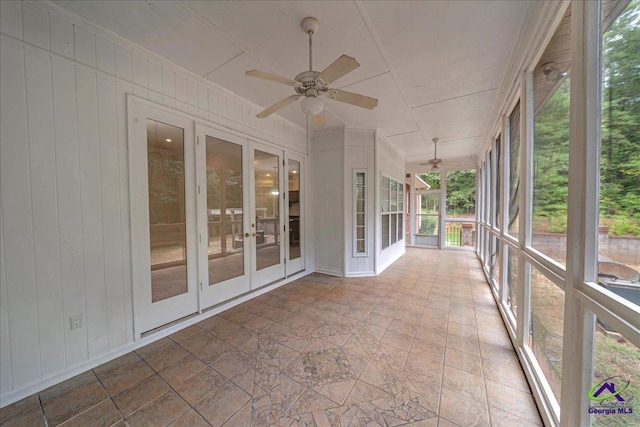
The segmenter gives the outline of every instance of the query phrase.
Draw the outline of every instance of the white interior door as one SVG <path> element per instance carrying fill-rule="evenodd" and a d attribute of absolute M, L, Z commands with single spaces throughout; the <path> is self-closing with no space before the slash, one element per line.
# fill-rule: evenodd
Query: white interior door
<path fill-rule="evenodd" d="M 196 208 L 193 121 L 189 120 L 150 106 L 131 97 L 129 101 L 130 121 L 129 151 L 130 155 L 130 185 L 134 307 L 134 324 L 136 340 L 143 333 L 197 312 L 198 308 L 197 279 Z"/>
<path fill-rule="evenodd" d="M 198 125 L 197 130 L 198 209 L 201 306 L 205 308 L 225 301 L 250 291 L 251 241 L 249 230 L 249 163 L 248 159 L 249 155 L 247 140 L 209 127 Z"/>
<path fill-rule="evenodd" d="M 285 277 L 285 266 L 284 261 L 285 247 L 283 242 L 284 230 L 283 220 L 284 216 L 283 178 L 284 172 L 283 152 L 252 141 L 250 153 L 250 165 L 251 169 L 250 186 L 251 221 L 249 230 L 252 253 L 251 261 L 252 267 L 251 290 Z"/>

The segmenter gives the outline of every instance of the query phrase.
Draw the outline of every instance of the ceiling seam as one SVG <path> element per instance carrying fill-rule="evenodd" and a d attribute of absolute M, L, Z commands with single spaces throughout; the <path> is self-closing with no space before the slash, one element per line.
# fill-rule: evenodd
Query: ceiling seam
<path fill-rule="evenodd" d="M 428 103 L 415 106 L 410 108 L 414 109 L 420 108 L 424 107 L 438 104 L 450 101 L 481 94 L 490 92 L 495 91 L 499 89 L 499 87 L 495 87 L 495 88 L 488 89 L 463 95 L 461 95 L 441 100 Z"/>
<path fill-rule="evenodd" d="M 403 92 L 394 69 L 391 65 L 389 60 L 382 46 L 382 44 L 377 34 L 373 28 L 373 24 L 364 7 L 362 0 L 354 0 L 354 3 L 360 14 L 366 27 L 370 34 L 382 58 L 385 63 L 403 101 L 408 110 L 410 111 L 412 119 L 416 128 L 424 142 L 426 142 L 412 108 L 410 106 L 406 96 Z M 394 147 L 406 156 L 405 152 L 396 145 L 390 142 Z"/>
<path fill-rule="evenodd" d="M 229 64 L 236 59 L 237 59 L 242 56 L 248 54 L 244 51 L 241 51 L 241 52 L 233 57 L 222 64 L 216 67 L 211 71 L 203 75 L 203 78 L 207 78 L 212 74 L 217 71 Z"/>

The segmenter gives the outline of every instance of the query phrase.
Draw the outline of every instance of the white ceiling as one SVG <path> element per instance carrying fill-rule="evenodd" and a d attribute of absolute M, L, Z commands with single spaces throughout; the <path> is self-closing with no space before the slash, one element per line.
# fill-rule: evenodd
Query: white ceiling
<path fill-rule="evenodd" d="M 478 155 L 491 111 L 521 29 L 533 1 L 494 0 L 448 1 L 357 1 L 56 1 L 62 6 L 105 28 L 118 34 L 265 108 L 293 93 L 290 87 L 245 76 L 247 69 L 260 69 L 292 78 L 308 68 L 308 38 L 299 26 L 304 17 L 313 16 L 320 20 L 320 29 L 314 37 L 314 70 L 321 71 L 342 54 L 355 57 L 362 66 L 334 83 L 334 87 L 378 98 L 380 105 L 371 111 L 330 100 L 325 102 L 329 127 L 344 125 L 359 128 L 378 128 L 407 158 L 407 163 L 424 161 L 433 156 L 432 137 L 439 136 L 438 157 L 447 159 Z M 297 103 L 278 112 L 283 117 L 303 127 L 307 120 Z"/>

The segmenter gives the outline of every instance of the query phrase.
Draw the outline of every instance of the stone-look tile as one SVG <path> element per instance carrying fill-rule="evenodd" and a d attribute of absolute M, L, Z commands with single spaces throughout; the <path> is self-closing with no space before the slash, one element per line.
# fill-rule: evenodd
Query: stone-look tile
<path fill-rule="evenodd" d="M 114 402 L 126 419 L 133 413 L 142 407 L 146 405 L 169 390 L 169 387 L 159 376 L 155 375 L 145 380 L 113 397 Z"/>
<path fill-rule="evenodd" d="M 54 400 L 44 405 L 44 411 L 47 421 L 50 426 L 56 426 L 104 400 L 109 396 L 99 382 L 89 382 L 88 384 L 75 388 Z"/>
<path fill-rule="evenodd" d="M 373 312 L 365 319 L 365 323 L 375 326 L 377 326 L 385 329 L 389 326 L 393 319 L 394 318 Z"/>
<path fill-rule="evenodd" d="M 0 409 L 0 424 L 4 424 L 22 417 L 32 412 L 40 409 L 40 401 L 37 395 L 33 395 L 12 404 L 6 406 Z"/>
<path fill-rule="evenodd" d="M 190 377 L 201 371 L 208 366 L 191 354 L 185 358 L 180 360 L 176 363 L 160 371 L 159 374 L 170 386 L 175 387 Z"/>
<path fill-rule="evenodd" d="M 483 375 L 481 359 L 480 357 L 465 353 L 449 348 L 447 347 L 445 357 L 445 365 L 447 365 L 479 376 Z"/>
<path fill-rule="evenodd" d="M 539 413 L 531 394 L 524 392 L 502 384 L 487 380 L 486 383 L 489 400 L 491 406 L 497 406 L 502 410 L 510 413 L 531 422 L 541 424 Z"/>
<path fill-rule="evenodd" d="M 390 346 L 400 350 L 408 352 L 410 350 L 413 339 L 412 336 L 407 335 L 387 330 L 387 331 L 380 341 L 381 344 Z"/>
<path fill-rule="evenodd" d="M 172 342 L 172 343 L 161 348 L 156 351 L 145 354 L 139 354 L 144 361 L 153 369 L 158 372 L 172 365 L 190 355 L 185 349 L 176 343 Z"/>
<path fill-rule="evenodd" d="M 445 352 L 445 348 L 427 341 L 415 338 L 413 342 L 410 352 L 412 354 L 434 360 L 441 363 L 444 358 Z"/>
<path fill-rule="evenodd" d="M 446 335 L 446 347 L 462 352 L 476 356 L 481 356 L 480 349 L 477 341 L 467 339 L 459 337 L 455 335 Z"/>
<path fill-rule="evenodd" d="M 154 372 L 136 353 L 129 353 L 93 370 L 109 394 L 113 396 L 129 388 L 154 374 Z"/>
<path fill-rule="evenodd" d="M 230 382 L 226 382 L 215 390 L 203 398 L 199 403 L 194 406 L 194 409 L 200 413 L 210 424 L 217 426 L 222 424 L 242 407 L 252 397 Z"/>
<path fill-rule="evenodd" d="M 41 393 L 46 415 L 54 415 L 55 406 L 83 388 L 104 384 L 113 401 L 103 391 L 95 405 L 84 407 L 95 393 L 73 399 L 77 409 L 60 404 L 59 413 L 69 410 L 67 425 L 152 425 L 195 426 L 214 425 L 256 427 L 269 425 L 290 426 L 428 426 L 501 425 L 533 426 L 541 423 L 527 384 L 490 291 L 473 253 L 412 250 L 377 278 L 337 278 L 315 273 L 216 315 L 95 369 L 96 378 L 90 371 Z M 45 423 L 37 395 L 27 400 L 0 410 L 2 420 L 11 415 L 11 425 L 36 425 Z M 114 404 L 128 417 L 124 421 Z"/>
<path fill-rule="evenodd" d="M 183 413 L 189 410 L 189 405 L 174 392 L 169 391 L 137 411 L 128 418 L 127 421 L 130 427 L 164 426 L 176 419 Z"/>
<path fill-rule="evenodd" d="M 529 421 L 507 412 L 492 406 L 489 407 L 491 423 L 492 427 L 510 427 L 514 426 L 523 427 L 537 427 L 542 426 L 541 421 L 535 422 Z"/>
<path fill-rule="evenodd" d="M 499 332 L 494 332 L 478 329 L 478 338 L 480 342 L 484 343 L 489 344 L 507 349 L 512 350 L 513 348 L 512 344 L 507 332 L 503 329 Z"/>
<path fill-rule="evenodd" d="M 99 384 L 98 380 L 93 371 L 87 371 L 52 387 L 46 389 L 38 394 L 43 405 L 44 405 L 60 397 L 65 395 L 74 389 L 91 384 Z"/>
<path fill-rule="evenodd" d="M 41 410 L 38 407 L 38 409 L 30 412 L 17 418 L 13 418 L 7 423 L 2 423 L 2 427 L 44 427 L 48 425 L 43 414 Z M 3 422 L 6 419 L 2 419 Z"/>
<path fill-rule="evenodd" d="M 191 409 L 181 415 L 172 422 L 170 423 L 168 427 L 208 427 L 211 425 L 203 419 L 195 410 Z M 244 424 L 235 424 L 240 426 L 244 425 L 248 427 L 249 423 Z"/>
<path fill-rule="evenodd" d="M 213 391 L 227 381 L 221 374 L 210 368 L 204 369 L 206 370 L 201 371 L 184 381 L 174 389 L 191 405 L 194 405 L 204 397 Z"/>
<path fill-rule="evenodd" d="M 111 399 L 107 399 L 65 422 L 60 427 L 83 427 L 87 426 L 102 427 L 110 427 L 122 420 L 122 416 Z"/>
<path fill-rule="evenodd" d="M 516 360 L 516 362 L 501 360 L 483 359 L 483 371 L 485 379 L 486 379 L 509 386 L 525 392 L 530 393 L 530 389 L 520 365 Z"/>
<path fill-rule="evenodd" d="M 443 376 L 442 387 L 465 396 L 485 403 L 487 399 L 483 378 L 479 376 L 448 366 L 445 366 Z"/>
<path fill-rule="evenodd" d="M 254 385 L 254 375 L 256 368 L 256 359 L 238 350 L 234 350 L 224 355 L 209 366 L 240 387 L 248 393 L 252 393 Z"/>
<path fill-rule="evenodd" d="M 460 395 L 459 393 L 443 390 L 441 397 L 439 416 L 460 426 L 486 426 L 490 426 L 489 416 L 486 403 L 477 401 Z"/>
<path fill-rule="evenodd" d="M 198 324 L 194 324 L 171 335 L 168 337 L 175 342 L 179 343 L 202 331 L 202 329 Z"/>
<path fill-rule="evenodd" d="M 441 346 L 445 346 L 446 342 L 447 335 L 444 330 L 429 329 L 422 326 L 417 328 L 415 334 L 415 338 L 416 338 Z"/>

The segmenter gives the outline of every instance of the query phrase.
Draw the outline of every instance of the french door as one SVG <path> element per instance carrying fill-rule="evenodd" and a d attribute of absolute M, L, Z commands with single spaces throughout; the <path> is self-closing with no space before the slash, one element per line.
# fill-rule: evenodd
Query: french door
<path fill-rule="evenodd" d="M 128 99 L 130 140 L 129 153 L 134 321 L 135 339 L 140 338 L 142 334 L 281 279 L 290 274 L 304 269 L 302 197 L 303 181 L 303 157 L 285 158 L 283 151 L 236 135 L 200 124 L 130 95 Z"/>
<path fill-rule="evenodd" d="M 283 210 L 282 183 L 283 179 L 282 152 L 210 127 L 198 124 L 197 131 L 198 229 L 201 301 L 201 308 L 207 308 L 284 277 L 283 236 L 282 214 Z"/>
<path fill-rule="evenodd" d="M 192 314 L 198 312 L 196 220 L 196 182 L 194 170 L 194 135 L 192 121 L 150 106 L 129 97 L 129 112 L 131 110 L 129 155 L 134 321 L 134 331 L 136 340 L 143 333 Z"/>

